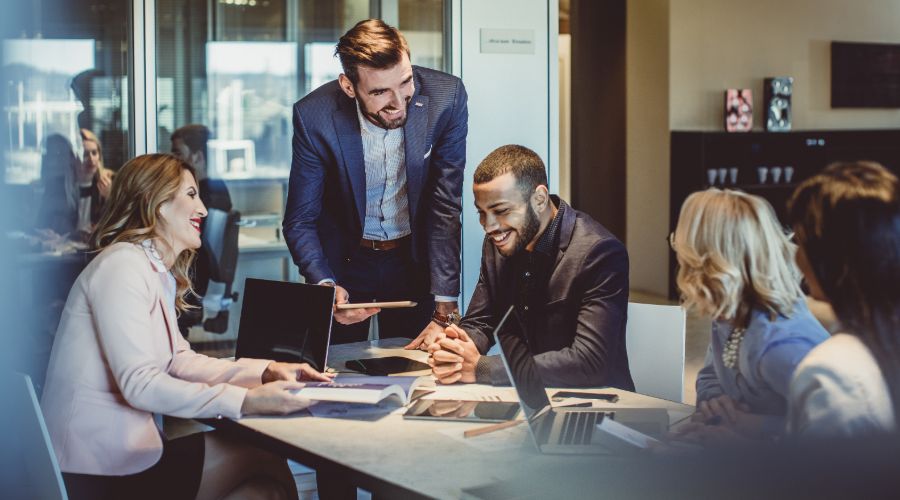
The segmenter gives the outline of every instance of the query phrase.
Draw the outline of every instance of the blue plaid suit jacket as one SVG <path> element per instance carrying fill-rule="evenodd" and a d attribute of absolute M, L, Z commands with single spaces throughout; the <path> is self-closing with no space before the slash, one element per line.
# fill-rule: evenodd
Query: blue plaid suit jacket
<path fill-rule="evenodd" d="M 366 184 L 364 155 L 355 102 L 344 94 L 336 80 L 322 86 L 295 103 L 293 113 L 293 154 L 283 232 L 294 261 L 307 281 L 315 283 L 327 278 L 335 278 L 340 282 L 343 264 L 362 238 L 366 204 L 365 195 Z M 426 275 L 430 277 L 430 292 L 436 295 L 457 296 L 460 290 L 461 204 L 468 116 L 466 91 L 459 77 L 413 65 L 415 92 L 408 108 L 408 119 L 404 129 L 407 184 L 414 260 L 428 269 Z"/>

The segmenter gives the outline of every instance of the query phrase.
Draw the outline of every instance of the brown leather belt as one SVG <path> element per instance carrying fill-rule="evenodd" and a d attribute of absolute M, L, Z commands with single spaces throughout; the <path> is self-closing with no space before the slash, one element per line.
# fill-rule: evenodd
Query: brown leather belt
<path fill-rule="evenodd" d="M 409 235 L 401 238 L 393 240 L 370 240 L 363 238 L 360 242 L 361 247 L 378 251 L 387 251 L 396 249 L 404 245 L 410 239 Z"/>

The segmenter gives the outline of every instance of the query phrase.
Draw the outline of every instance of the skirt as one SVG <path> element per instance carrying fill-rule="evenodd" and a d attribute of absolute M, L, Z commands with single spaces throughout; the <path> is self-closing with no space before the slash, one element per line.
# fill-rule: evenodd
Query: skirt
<path fill-rule="evenodd" d="M 73 500 L 88 499 L 180 499 L 194 499 L 199 489 L 202 475 L 205 451 L 204 433 L 196 433 L 173 440 L 164 440 L 162 456 L 158 462 L 147 470 L 134 474 L 123 476 L 109 476 L 69 473 L 62 473 L 69 498 Z"/>

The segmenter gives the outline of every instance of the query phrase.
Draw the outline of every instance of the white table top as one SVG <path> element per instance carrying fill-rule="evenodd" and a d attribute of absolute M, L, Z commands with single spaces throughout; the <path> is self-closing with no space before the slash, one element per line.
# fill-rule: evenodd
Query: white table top
<path fill-rule="evenodd" d="M 315 418 L 306 413 L 285 417 L 250 417 L 235 421 L 239 426 L 227 425 L 221 427 L 241 431 L 246 436 L 312 467 L 335 466 L 351 474 L 360 487 L 393 495 L 416 493 L 426 497 L 461 498 L 465 489 L 513 479 L 528 472 L 585 460 L 585 457 L 544 455 L 538 452 L 524 424 L 503 430 L 467 439 L 461 437 L 464 430 L 480 427 L 485 424 L 438 421 L 404 420 L 401 415 L 406 409 L 402 409 L 367 420 L 343 418 Z M 387 339 L 371 343 L 358 343 L 333 346 L 329 352 L 329 365 L 340 370 L 347 359 L 395 355 L 421 360 L 427 357 L 424 352 L 403 350 L 406 339 Z M 693 412 L 693 407 L 616 389 L 603 389 L 621 396 L 617 403 L 595 402 L 594 407 L 615 409 L 634 408 L 664 408 L 668 410 L 671 425 L 686 418 Z M 478 400 L 486 398 L 517 402 L 514 388 L 474 384 L 439 387 L 425 398 Z M 608 455 L 599 460 L 620 460 Z"/>

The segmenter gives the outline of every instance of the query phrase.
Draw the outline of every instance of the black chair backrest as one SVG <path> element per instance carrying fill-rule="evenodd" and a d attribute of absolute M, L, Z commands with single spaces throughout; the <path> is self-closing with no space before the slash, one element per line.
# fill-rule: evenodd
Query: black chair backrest
<path fill-rule="evenodd" d="M 234 279 L 238 255 L 238 241 L 240 212 L 234 210 L 227 212 L 218 209 L 210 208 L 205 221 L 203 233 L 201 237 L 203 245 L 209 253 L 210 267 L 210 279 L 222 283 L 231 284 Z"/>

